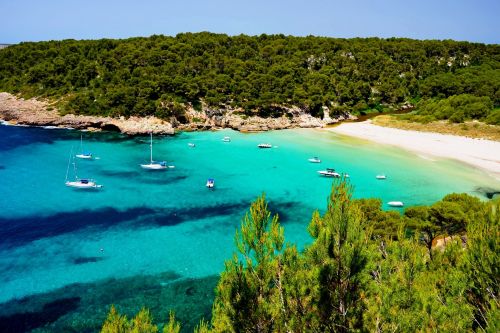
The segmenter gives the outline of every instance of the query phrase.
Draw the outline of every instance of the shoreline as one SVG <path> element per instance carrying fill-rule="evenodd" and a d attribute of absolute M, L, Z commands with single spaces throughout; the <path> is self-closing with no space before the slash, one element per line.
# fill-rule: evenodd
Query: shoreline
<path fill-rule="evenodd" d="M 259 132 L 272 130 L 298 128 L 320 128 L 349 119 L 357 119 L 350 114 L 340 115 L 331 118 L 328 109 L 323 110 L 326 116 L 322 119 L 316 118 L 297 107 L 287 108 L 289 118 L 285 113 L 282 117 L 270 118 L 264 118 L 257 116 L 241 116 L 240 110 L 231 108 L 213 109 L 206 107 L 199 111 L 195 110 L 190 106 L 186 111 L 186 123 L 180 123 L 174 116 L 167 120 L 152 116 L 142 117 L 132 116 L 128 118 L 123 117 L 115 118 L 107 116 L 95 116 L 68 114 L 62 115 L 46 101 L 31 99 L 26 100 L 6 92 L 0 92 L 0 120 L 11 125 L 23 125 L 97 131 L 105 130 L 120 132 L 128 135 L 159 134 L 172 135 L 179 131 L 194 131 L 215 130 L 227 128 L 243 132 Z"/>
<path fill-rule="evenodd" d="M 337 126 L 323 129 L 335 133 L 363 139 L 381 144 L 390 145 L 404 149 L 431 159 L 433 157 L 457 160 L 484 171 L 496 179 L 500 181 L 500 142 L 483 139 L 476 139 L 439 133 L 423 132 L 378 126 L 369 121 L 354 123 L 343 123 Z"/>

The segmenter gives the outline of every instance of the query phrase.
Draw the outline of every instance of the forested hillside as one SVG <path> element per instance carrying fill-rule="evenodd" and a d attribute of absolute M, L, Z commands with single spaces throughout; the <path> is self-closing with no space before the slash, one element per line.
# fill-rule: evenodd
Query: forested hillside
<path fill-rule="evenodd" d="M 352 199 L 352 188 L 346 182 L 335 182 L 324 214 L 313 213 L 308 229 L 313 242 L 300 252 L 296 246 L 285 242 L 284 231 L 277 216 L 272 216 L 267 207 L 265 197 L 258 198 L 252 205 L 235 237 L 237 252 L 226 263 L 217 286 L 211 321 L 201 323 L 195 332 L 436 332 L 498 332 L 500 328 L 500 268 L 498 264 L 500 257 L 500 205 L 498 201 L 484 202 L 466 194 L 451 194 L 430 206 L 409 207 L 402 215 L 394 211 L 382 211 L 380 199 Z M 103 333 L 134 332 L 158 332 L 157 321 L 164 322 L 167 318 L 152 318 L 147 310 L 142 310 L 133 320 L 119 315 L 113 307 L 102 329 Z M 163 326 L 163 333 L 179 332 L 180 327 L 172 315 L 168 324 Z"/>
<path fill-rule="evenodd" d="M 204 32 L 180 34 L 174 37 L 156 36 L 118 40 L 72 40 L 24 43 L 0 50 L 0 90 L 20 94 L 25 97 L 39 96 L 48 97 L 58 101 L 58 106 L 62 111 L 80 114 L 122 116 L 139 115 L 155 115 L 162 118 L 173 116 L 181 118 L 187 104 L 199 110 L 202 103 L 215 108 L 240 107 L 244 113 L 265 116 L 281 116 L 286 110 L 282 107 L 294 105 L 315 116 L 322 117 L 322 106 L 327 106 L 336 113 L 381 110 L 386 106 L 431 99 L 441 99 L 463 94 L 482 98 L 480 119 L 486 118 L 492 110 L 500 105 L 500 46 L 450 41 L 421 41 L 406 39 L 340 39 L 320 37 L 296 37 L 280 35 L 232 36 Z"/>

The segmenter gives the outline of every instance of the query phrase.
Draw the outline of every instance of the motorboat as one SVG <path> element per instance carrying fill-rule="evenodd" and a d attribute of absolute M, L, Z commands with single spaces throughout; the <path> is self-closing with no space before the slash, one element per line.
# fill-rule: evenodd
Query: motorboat
<path fill-rule="evenodd" d="M 389 206 L 394 207 L 403 207 L 404 205 L 404 203 L 400 201 L 391 201 L 387 203 Z"/>
<path fill-rule="evenodd" d="M 195 143 L 188 143 L 188 146 L 194 148 L 196 146 Z"/>
<path fill-rule="evenodd" d="M 215 180 L 212 178 L 208 178 L 206 183 L 206 187 L 209 188 L 214 188 L 215 184 Z"/>
<path fill-rule="evenodd" d="M 260 148 L 272 148 L 272 145 L 268 143 L 262 143 L 257 146 Z"/>
<path fill-rule="evenodd" d="M 378 174 L 380 175 L 376 175 L 376 179 L 381 180 L 385 180 L 387 177 L 383 174 Z"/>
<path fill-rule="evenodd" d="M 231 142 L 231 138 L 229 136 L 225 136 L 222 140 L 224 142 Z"/>
<path fill-rule="evenodd" d="M 335 171 L 336 170 L 332 168 L 328 168 L 325 170 L 318 171 L 319 174 L 325 177 L 329 177 L 340 178 L 340 174 Z"/>
<path fill-rule="evenodd" d="M 308 161 L 312 163 L 321 163 L 321 160 L 317 157 L 311 157 L 313 158 L 309 158 Z"/>

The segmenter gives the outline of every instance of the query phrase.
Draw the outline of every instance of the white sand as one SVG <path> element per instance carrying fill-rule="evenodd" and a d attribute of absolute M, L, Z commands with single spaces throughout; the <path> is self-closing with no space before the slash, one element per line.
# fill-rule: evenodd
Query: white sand
<path fill-rule="evenodd" d="M 482 139 L 475 139 L 458 136 L 398 129 L 374 125 L 369 121 L 355 123 L 344 123 L 336 127 L 327 129 L 337 133 L 352 136 L 372 141 L 379 143 L 392 145 L 421 154 L 425 156 L 430 155 L 442 158 L 447 158 L 454 159 L 484 170 L 496 178 L 500 180 L 500 142 Z"/>

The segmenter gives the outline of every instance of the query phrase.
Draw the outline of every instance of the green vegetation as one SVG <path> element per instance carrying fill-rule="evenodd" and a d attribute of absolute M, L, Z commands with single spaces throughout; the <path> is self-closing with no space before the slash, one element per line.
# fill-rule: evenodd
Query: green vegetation
<path fill-rule="evenodd" d="M 474 138 L 481 138 L 491 140 L 500 141 L 500 127 L 475 120 L 471 121 L 465 121 L 462 123 L 453 123 L 446 120 L 434 121 L 428 122 L 419 115 L 411 114 L 397 115 L 391 114 L 393 115 L 380 115 L 372 119 L 372 122 L 376 125 L 417 131 L 430 132 L 463 136 Z"/>
<path fill-rule="evenodd" d="M 493 109 L 493 104 L 490 98 L 486 96 L 479 97 L 467 94 L 454 95 L 445 99 L 437 100 L 422 100 L 417 105 L 417 113 L 400 116 L 401 120 L 402 119 L 423 123 L 427 123 L 438 120 L 448 120 L 454 123 L 461 123 L 472 120 L 480 120 L 492 125 L 500 125 L 500 108 Z"/>
<path fill-rule="evenodd" d="M 286 106 L 296 105 L 315 116 L 323 116 L 322 106 L 328 106 L 334 113 L 379 111 L 415 99 L 441 99 L 463 94 L 481 97 L 490 109 L 500 105 L 500 46 L 450 41 L 421 41 L 406 39 L 341 39 L 318 37 L 296 37 L 280 35 L 232 36 L 204 32 L 180 34 L 174 37 L 158 36 L 120 40 L 69 40 L 19 44 L 0 50 L 0 90 L 21 94 L 25 97 L 42 96 L 58 101 L 58 107 L 64 112 L 93 115 L 138 116 L 154 115 L 164 118 L 174 117 L 183 122 L 186 105 L 191 105 L 199 110 L 202 102 L 213 107 L 241 107 L 247 115 L 254 114 L 275 117 L 287 113 Z M 498 110 L 489 115 L 481 114 L 479 118 L 486 118 L 493 123 L 498 123 Z M 478 106 L 480 112 L 486 111 L 482 106 Z M 453 120 L 459 120 L 460 113 Z"/>
<path fill-rule="evenodd" d="M 140 310 L 138 314 L 133 319 L 129 319 L 125 316 L 118 313 L 113 305 L 101 330 L 102 333 L 155 333 L 159 332 L 158 327 L 152 323 L 152 318 L 148 310 L 144 308 Z M 175 319 L 175 315 L 171 312 L 169 317 L 169 321 L 164 326 L 162 332 L 165 333 L 179 333 L 181 328 L 180 324 Z"/>
<path fill-rule="evenodd" d="M 238 252 L 228 261 L 217 286 L 211 322 L 201 322 L 195 332 L 303 332 L 398 331 L 402 332 L 429 331 L 461 332 L 466 331 L 498 332 L 500 325 L 500 201 L 483 202 L 466 194 L 450 194 L 431 206 L 410 207 L 402 214 L 381 211 L 381 201 L 377 199 L 352 199 L 352 187 L 344 181 L 338 181 L 333 186 L 325 213 L 314 212 L 308 230 L 312 237 L 312 243 L 300 252 L 294 245 L 286 243 L 277 216 L 271 216 L 264 195 L 252 204 L 235 237 Z M 120 327 L 144 327 L 132 332 L 157 332 L 159 328 L 151 324 L 150 316 L 142 310 L 131 325 L 112 308 L 102 332 L 130 332 Z M 164 331 L 177 325 L 172 316 Z"/>

